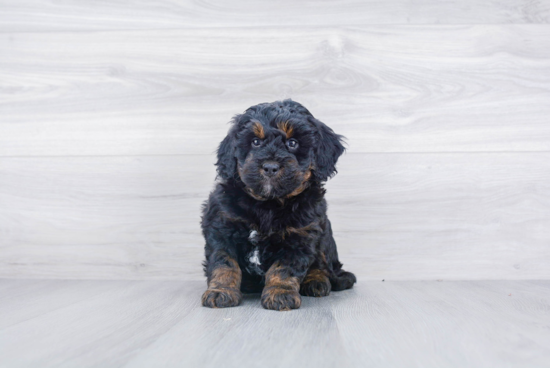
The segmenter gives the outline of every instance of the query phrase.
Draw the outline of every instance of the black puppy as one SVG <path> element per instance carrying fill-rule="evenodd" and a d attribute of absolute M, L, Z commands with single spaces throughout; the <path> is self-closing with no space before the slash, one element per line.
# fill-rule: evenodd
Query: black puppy
<path fill-rule="evenodd" d="M 299 308 L 301 304 L 300 294 L 307 296 L 327 296 L 331 290 L 350 289 L 357 280 L 353 274 L 342 269 L 329 221 L 326 214 L 327 207 L 323 183 L 336 173 L 335 163 L 344 150 L 340 136 L 314 117 L 307 109 L 297 102 L 286 100 L 281 102 L 265 103 L 254 106 L 234 118 L 229 132 L 218 148 L 217 172 L 221 182 L 217 184 L 203 208 L 202 229 L 206 242 L 204 267 L 209 289 L 202 295 L 203 306 L 218 308 L 237 306 L 242 298 L 241 292 L 262 292 L 261 301 L 264 308 L 276 310 L 287 310 Z"/>

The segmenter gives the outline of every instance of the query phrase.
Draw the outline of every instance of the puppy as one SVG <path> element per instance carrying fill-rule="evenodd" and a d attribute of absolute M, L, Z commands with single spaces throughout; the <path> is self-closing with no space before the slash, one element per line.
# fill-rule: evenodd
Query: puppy
<path fill-rule="evenodd" d="M 352 273 L 344 271 L 338 257 L 336 245 L 328 218 L 323 183 L 336 173 L 335 163 L 344 150 L 342 138 L 317 119 L 302 105 L 291 100 L 255 105 L 234 118 L 228 134 L 218 147 L 216 164 L 219 182 L 204 205 L 201 224 L 206 243 L 204 269 L 209 287 L 201 298 L 205 307 L 218 308 L 238 306 L 242 299 L 242 292 L 261 292 L 261 303 L 264 308 L 281 311 L 299 308 L 301 304 L 301 295 L 318 297 L 327 296 L 330 292 L 352 288 L 357 279 Z"/>

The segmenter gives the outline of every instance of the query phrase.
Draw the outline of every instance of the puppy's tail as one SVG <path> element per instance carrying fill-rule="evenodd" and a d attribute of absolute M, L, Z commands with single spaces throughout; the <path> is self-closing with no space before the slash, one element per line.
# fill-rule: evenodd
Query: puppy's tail
<path fill-rule="evenodd" d="M 337 291 L 349 289 L 353 287 L 353 284 L 357 282 L 356 276 L 353 273 L 342 270 L 344 269 L 340 269 L 332 274 L 329 278 L 331 284 L 331 288 L 333 291 Z"/>

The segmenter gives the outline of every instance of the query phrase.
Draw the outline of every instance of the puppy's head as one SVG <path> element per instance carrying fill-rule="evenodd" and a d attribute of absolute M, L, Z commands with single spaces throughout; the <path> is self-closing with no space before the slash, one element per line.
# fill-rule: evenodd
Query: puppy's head
<path fill-rule="evenodd" d="M 289 100 L 280 102 L 266 103 L 251 107 L 242 114 L 235 117 L 228 135 L 221 143 L 218 149 L 217 169 L 219 177 L 225 180 L 232 178 L 241 181 L 250 195 L 259 200 L 288 198 L 298 195 L 308 187 L 312 181 L 323 182 L 336 173 L 335 165 L 339 156 L 343 153 L 342 136 L 337 135 L 327 126 L 313 117 L 309 111 L 299 103 Z"/>

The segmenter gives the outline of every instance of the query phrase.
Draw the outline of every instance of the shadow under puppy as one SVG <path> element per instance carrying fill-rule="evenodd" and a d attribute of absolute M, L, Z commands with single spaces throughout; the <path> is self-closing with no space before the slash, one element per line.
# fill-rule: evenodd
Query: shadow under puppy
<path fill-rule="evenodd" d="M 318 120 L 302 105 L 289 99 L 281 102 L 265 103 L 251 107 L 233 119 L 230 131 L 218 148 L 217 172 L 220 180 L 203 208 L 202 228 L 206 243 L 204 268 L 208 283 L 208 288 L 201 299 L 204 306 L 216 308 L 236 306 L 242 301 L 242 292 L 262 292 L 261 302 L 264 309 L 287 310 L 299 308 L 301 304 L 301 295 L 319 297 L 328 295 L 332 291 L 350 289 L 357 280 L 353 274 L 342 269 L 328 217 L 323 183 L 336 173 L 335 163 L 344 150 L 340 136 Z"/>

